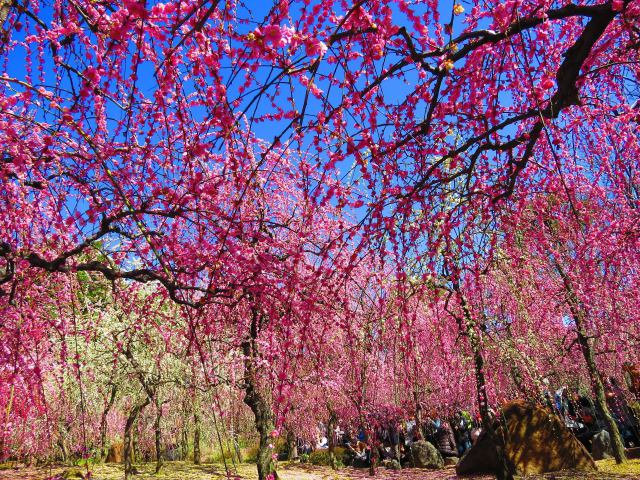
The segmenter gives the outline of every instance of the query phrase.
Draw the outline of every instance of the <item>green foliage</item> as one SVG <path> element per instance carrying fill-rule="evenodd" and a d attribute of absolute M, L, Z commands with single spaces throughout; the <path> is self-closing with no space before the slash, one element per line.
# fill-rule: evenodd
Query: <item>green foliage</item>
<path fill-rule="evenodd" d="M 314 465 L 325 466 L 331 466 L 330 456 L 328 449 L 314 450 L 308 457 L 308 462 Z M 334 450 L 336 460 L 336 464 L 338 468 L 344 467 L 344 460 L 345 450 L 344 448 L 336 447 Z"/>
<path fill-rule="evenodd" d="M 75 469 L 70 469 L 62 472 L 61 477 L 65 479 L 85 479 L 84 475 L 81 470 Z"/>
<path fill-rule="evenodd" d="M 231 450 L 227 449 L 223 451 L 217 450 L 213 452 L 210 458 L 211 458 L 211 463 L 224 463 L 225 458 L 227 462 L 230 462 L 233 454 Z"/>
<path fill-rule="evenodd" d="M 238 436 L 237 441 L 239 448 L 242 449 L 249 448 L 255 444 L 255 441 L 241 436 Z"/>
<path fill-rule="evenodd" d="M 309 463 L 309 459 L 310 455 L 305 453 L 304 453 L 299 456 L 299 458 L 301 463 Z"/>
<path fill-rule="evenodd" d="M 80 458 L 73 463 L 77 466 L 82 467 L 89 465 L 90 467 L 100 462 L 100 458 L 92 456 L 93 457 L 85 458 Z"/>
<path fill-rule="evenodd" d="M 258 446 L 253 446 L 246 448 L 248 449 L 244 452 L 244 459 L 245 461 L 250 463 L 254 463 L 257 461 L 259 449 Z"/>
<path fill-rule="evenodd" d="M 259 450 L 259 446 L 249 441 L 245 441 L 247 442 L 243 442 L 245 446 L 242 450 L 243 461 L 253 463 L 257 461 L 258 454 Z M 285 439 L 280 438 L 275 441 L 274 448 L 274 453 L 276 453 L 281 457 L 286 457 L 288 453 L 288 447 L 286 443 Z M 227 459 L 231 459 L 230 452 L 228 455 L 225 451 L 225 455 Z M 222 457 L 220 455 L 220 460 L 215 461 L 222 461 Z"/>
<path fill-rule="evenodd" d="M 281 437 L 277 438 L 274 446 L 275 448 L 276 453 L 281 454 L 288 454 L 288 445 L 285 438 Z"/>
<path fill-rule="evenodd" d="M 105 305 L 109 303 L 111 291 L 111 284 L 100 275 L 84 271 L 77 271 L 76 276 L 80 289 L 77 293 L 77 298 L 85 303 L 91 303 L 99 305 Z M 89 261 L 95 260 L 104 263 L 108 263 L 109 259 L 105 255 L 100 252 L 101 244 L 96 243 L 93 250 L 80 256 L 80 260 Z"/>

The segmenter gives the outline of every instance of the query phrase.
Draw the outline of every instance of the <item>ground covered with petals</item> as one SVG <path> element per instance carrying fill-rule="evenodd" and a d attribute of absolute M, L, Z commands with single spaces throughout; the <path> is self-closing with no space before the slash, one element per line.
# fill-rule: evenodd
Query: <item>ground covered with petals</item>
<path fill-rule="evenodd" d="M 223 464 L 195 465 L 183 462 L 170 462 L 165 465 L 159 474 L 154 474 L 154 464 L 145 464 L 138 467 L 140 474 L 133 477 L 140 480 L 160 479 L 167 480 L 214 480 L 228 478 Z M 574 480 L 591 479 L 595 480 L 634 479 L 640 478 L 640 460 L 633 460 L 622 466 L 618 466 L 611 460 L 597 462 L 599 470 L 597 474 L 590 473 L 562 472 L 537 476 L 527 476 L 526 480 Z M 334 472 L 330 468 L 310 465 L 292 464 L 285 464 L 278 470 L 282 480 L 357 480 L 369 478 L 368 470 L 347 468 Z M 409 468 L 399 471 L 379 469 L 374 478 L 384 480 L 452 480 L 458 478 L 452 468 L 436 471 Z M 0 470 L 0 480 L 43 480 L 63 473 L 80 472 L 85 473 L 80 470 L 60 467 L 54 468 L 7 468 Z M 92 479 L 97 480 L 120 480 L 123 476 L 122 466 L 114 464 L 98 465 L 92 469 Z M 257 478 L 255 466 L 251 464 L 242 464 L 235 467 L 230 466 L 232 480 L 253 480 Z M 470 477 L 463 477 L 477 480 L 489 480 L 495 477 L 485 475 Z"/>

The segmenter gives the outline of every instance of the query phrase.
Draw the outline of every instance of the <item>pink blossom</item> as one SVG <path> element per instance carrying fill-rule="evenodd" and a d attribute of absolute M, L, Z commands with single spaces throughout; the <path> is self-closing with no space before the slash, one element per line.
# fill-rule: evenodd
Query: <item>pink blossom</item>
<path fill-rule="evenodd" d="M 148 13 L 146 9 L 145 0 L 123 0 L 123 4 L 131 16 L 137 18 L 143 19 L 147 17 Z"/>
<path fill-rule="evenodd" d="M 265 41 L 273 44 L 278 47 L 282 38 L 282 33 L 279 25 L 268 25 L 263 27 L 262 31 Z"/>
<path fill-rule="evenodd" d="M 313 38 L 305 40 L 305 52 L 308 57 L 323 56 L 328 48 L 325 43 L 316 38 Z"/>

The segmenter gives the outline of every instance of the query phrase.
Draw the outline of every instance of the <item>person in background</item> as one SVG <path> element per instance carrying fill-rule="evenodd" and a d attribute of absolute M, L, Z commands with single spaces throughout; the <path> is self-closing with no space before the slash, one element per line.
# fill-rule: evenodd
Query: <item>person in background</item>
<path fill-rule="evenodd" d="M 393 458 L 399 461 L 401 457 L 400 454 L 400 428 L 397 421 L 393 419 L 389 422 L 388 431 L 388 436 L 392 454 Z"/>
<path fill-rule="evenodd" d="M 345 434 L 345 431 L 341 428 L 340 424 L 337 424 L 334 431 L 333 444 L 337 446 L 337 445 L 341 445 L 343 442 L 343 438 Z"/>
<path fill-rule="evenodd" d="M 402 450 L 404 450 L 406 445 L 407 445 L 407 436 L 405 430 L 405 423 L 401 422 L 399 426 L 399 443 Z"/>
<path fill-rule="evenodd" d="M 472 445 L 476 444 L 482 432 L 482 421 L 480 415 L 478 414 L 473 422 L 473 423 L 470 434 Z"/>
<path fill-rule="evenodd" d="M 568 406 L 567 390 L 567 386 L 563 386 L 556 391 L 554 397 L 554 406 L 557 413 L 563 420 L 567 412 Z"/>
<path fill-rule="evenodd" d="M 591 441 L 594 436 L 602 430 L 604 424 L 599 424 L 595 407 L 589 398 L 585 395 L 578 395 L 576 403 L 577 415 L 577 421 L 584 427 L 574 432 L 577 439 L 584 445 L 587 450 L 591 451 Z"/>
<path fill-rule="evenodd" d="M 455 413 L 454 418 L 453 427 L 457 442 L 458 455 L 462 456 L 467 449 L 471 448 L 471 423 L 469 414 L 464 415 L 465 412 L 459 411 Z"/>
<path fill-rule="evenodd" d="M 453 431 L 449 423 L 437 417 L 433 422 L 433 426 L 435 427 L 435 446 L 442 455 L 444 457 L 453 457 L 458 456 L 458 451 Z"/>
<path fill-rule="evenodd" d="M 437 446 L 437 439 L 436 435 L 438 427 L 441 423 L 439 419 L 434 411 L 432 411 L 428 415 L 424 424 L 424 430 L 425 440 L 432 444 Z"/>
<path fill-rule="evenodd" d="M 346 443 L 345 446 L 347 450 L 353 457 L 352 466 L 359 468 L 363 467 L 368 466 L 368 461 L 367 446 L 364 442 L 358 441 L 353 445 L 350 443 Z"/>
<path fill-rule="evenodd" d="M 323 435 L 318 441 L 316 445 L 316 449 L 327 449 L 328 447 L 328 441 L 327 437 Z"/>
<path fill-rule="evenodd" d="M 410 419 L 405 422 L 405 447 L 410 448 L 414 440 L 414 432 L 416 424 L 415 420 L 414 419 Z"/>
<path fill-rule="evenodd" d="M 553 405 L 552 396 L 549 389 L 549 383 L 550 383 L 548 378 L 543 378 L 541 384 L 541 388 L 542 392 L 541 395 L 540 402 L 542 406 L 550 411 L 553 411 Z"/>

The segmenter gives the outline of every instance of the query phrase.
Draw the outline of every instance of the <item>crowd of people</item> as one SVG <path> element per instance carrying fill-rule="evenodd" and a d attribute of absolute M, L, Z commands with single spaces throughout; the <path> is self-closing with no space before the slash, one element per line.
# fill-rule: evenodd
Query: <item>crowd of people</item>
<path fill-rule="evenodd" d="M 444 458 L 461 456 L 476 443 L 482 432 L 482 426 L 479 416 L 472 416 L 468 411 L 460 410 L 450 417 L 439 416 L 433 411 L 422 420 L 420 415 L 405 419 L 396 411 L 387 409 L 375 414 L 369 414 L 357 427 L 335 430 L 334 444 L 345 448 L 352 465 L 358 467 L 371 467 L 386 459 L 397 461 L 400 466 L 409 463 L 412 444 L 423 439 L 430 442 Z M 549 387 L 549 381 L 544 379 L 546 390 L 538 402 L 561 418 L 565 424 L 585 446 L 590 452 L 592 438 L 608 426 L 592 398 L 563 386 L 552 392 Z M 614 378 L 605 381 L 607 405 L 628 449 L 640 445 L 640 423 L 637 415 L 627 402 L 627 398 L 637 396 L 631 388 L 631 395 L 626 394 Z M 319 449 L 328 448 L 327 431 L 325 425 L 320 425 L 320 438 L 315 447 Z M 304 444 L 302 452 L 313 450 L 309 444 Z"/>
<path fill-rule="evenodd" d="M 353 465 L 363 467 L 372 465 L 386 459 L 396 460 L 400 466 L 410 461 L 409 455 L 413 444 L 421 440 L 426 440 L 436 447 L 443 457 L 458 457 L 471 447 L 474 441 L 479 436 L 481 429 L 479 421 L 473 419 L 467 411 L 457 411 L 453 417 L 446 419 L 435 415 L 430 415 L 422 422 L 413 418 L 402 420 L 395 418 L 386 419 L 373 423 L 369 423 L 355 431 L 347 428 L 337 440 L 338 444 L 344 446 L 351 456 Z"/>
<path fill-rule="evenodd" d="M 552 395 L 548 389 L 544 394 L 544 405 L 562 418 L 565 424 L 586 447 L 590 450 L 591 439 L 599 432 L 608 428 L 603 415 L 595 405 L 594 401 L 588 396 L 575 391 L 571 392 L 567 386 L 562 386 Z M 640 445 L 640 424 L 636 414 L 630 407 L 625 393 L 618 383 L 614 378 L 608 378 L 605 383 L 606 401 L 611 414 L 618 427 L 626 447 L 631 448 Z"/>

